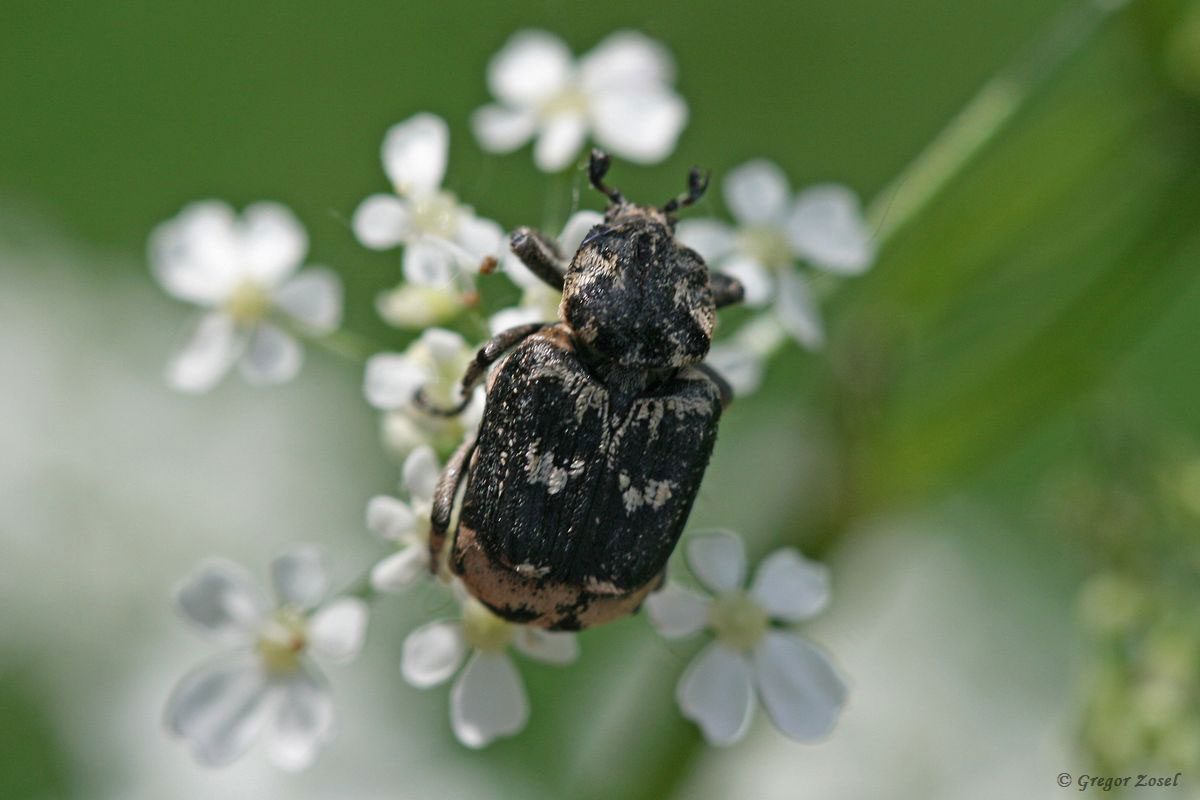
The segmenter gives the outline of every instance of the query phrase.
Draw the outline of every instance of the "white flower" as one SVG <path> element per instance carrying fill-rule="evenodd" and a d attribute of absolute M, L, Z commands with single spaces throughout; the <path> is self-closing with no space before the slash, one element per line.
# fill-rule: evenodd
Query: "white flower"
<path fill-rule="evenodd" d="M 408 498 L 407 502 L 385 495 L 373 497 L 368 504 L 366 515 L 368 529 L 397 546 L 397 552 L 383 559 L 372 569 L 370 578 L 372 586 L 379 592 L 401 592 L 429 573 L 429 542 L 433 498 L 441 470 L 436 455 L 430 447 L 422 446 L 415 449 L 406 459 L 402 471 L 402 483 Z"/>
<path fill-rule="evenodd" d="M 677 238 L 699 252 L 711 266 L 738 278 L 745 288 L 745 303 L 752 308 L 771 305 L 780 324 L 797 342 L 814 349 L 824 342 L 823 326 L 809 285 L 795 268 L 797 259 L 834 274 L 854 276 L 867 270 L 875 259 L 875 247 L 855 194 L 844 186 L 828 184 L 808 187 L 793 198 L 786 176 L 778 166 L 761 158 L 747 163 L 730 172 L 723 185 L 726 203 L 738 224 L 736 229 L 716 219 L 683 220 L 677 227 Z"/>
<path fill-rule="evenodd" d="M 477 216 L 472 209 L 440 186 L 447 166 L 449 132 L 444 119 L 422 112 L 392 127 L 386 134 L 382 149 L 383 166 L 396 194 L 374 194 L 363 201 L 353 215 L 352 226 L 360 242 L 371 249 L 384 250 L 404 245 L 403 272 L 407 285 L 379 297 L 378 308 L 385 320 L 398 326 L 419 328 L 450 318 L 461 310 L 473 290 L 473 274 L 487 261 L 500 258 L 504 249 L 505 232 L 497 223 Z"/>
<path fill-rule="evenodd" d="M 308 660 L 310 651 L 342 664 L 355 659 L 361 647 L 367 621 L 367 605 L 358 598 L 339 598 L 317 608 L 326 591 L 328 578 L 316 548 L 299 546 L 275 559 L 270 566 L 276 601 L 273 611 L 239 566 L 218 560 L 204 564 L 178 588 L 175 599 L 179 612 L 199 629 L 234 650 L 186 675 L 173 691 L 166 708 L 166 723 L 170 731 L 188 742 L 197 760 L 212 767 L 227 764 L 243 754 L 260 735 L 265 738 L 271 760 L 284 769 L 297 770 L 306 767 L 333 735 L 335 719 L 331 693 L 323 677 Z"/>
<path fill-rule="evenodd" d="M 384 439 L 390 450 L 403 457 L 415 448 L 427 444 L 440 451 L 451 450 L 470 432 L 477 428 L 483 412 L 484 399 L 482 388 L 476 389 L 469 404 L 462 414 L 454 417 L 440 417 L 428 414 L 413 404 L 417 393 L 420 389 L 431 404 L 441 407 L 454 406 L 460 401 L 459 384 L 475 352 L 458 333 L 439 328 L 429 328 L 402 353 L 383 353 L 371 357 L 366 364 L 364 390 L 367 400 L 373 407 L 387 412 L 384 421 Z"/>
<path fill-rule="evenodd" d="M 237 361 L 246 380 L 262 384 L 286 382 L 299 373 L 303 351 L 291 335 L 268 320 L 276 312 L 317 333 L 331 332 L 341 323 L 342 287 L 337 275 L 326 269 L 310 268 L 293 277 L 306 255 L 308 244 L 306 232 L 290 211 L 275 203 L 257 203 L 246 208 L 239 219 L 228 205 L 214 200 L 188 204 L 178 216 L 161 224 L 150 236 L 149 253 L 154 275 L 168 294 L 207 309 L 189 342 L 168 366 L 167 379 L 173 388 L 191 393 L 210 390 Z"/>
<path fill-rule="evenodd" d="M 513 282 L 522 289 L 522 298 L 517 306 L 498 311 L 488 321 L 493 334 L 523 324 L 558 320 L 561 292 L 545 283 L 520 262 L 519 257 L 510 252 L 504 260 L 504 271 Z M 575 254 L 584 238 L 591 228 L 603 221 L 603 215 L 595 211 L 585 210 L 577 212 L 570 217 L 558 239 L 559 251 L 569 259 Z"/>
<path fill-rule="evenodd" d="M 785 339 L 785 334 L 776 320 L 768 315 L 758 315 L 747 322 L 731 336 L 713 344 L 705 361 L 727 381 L 737 396 L 744 397 L 756 392 L 761 385 L 767 361 Z"/>
<path fill-rule="evenodd" d="M 488 64 L 488 86 L 499 102 L 479 108 L 472 117 L 472 126 L 483 148 L 493 152 L 511 152 L 536 136 L 534 159 L 538 168 L 549 173 L 565 169 L 577 156 L 590 132 L 600 146 L 623 158 L 640 163 L 656 163 L 670 154 L 687 119 L 687 104 L 673 91 L 674 64 L 670 54 L 661 44 L 635 31 L 619 31 L 610 35 L 576 63 L 571 52 L 560 38 L 544 31 L 528 30 L 515 33 Z"/>
<path fill-rule="evenodd" d="M 401 668 L 404 679 L 415 688 L 427 688 L 447 682 L 467 662 L 451 689 L 451 723 L 458 740 L 470 748 L 482 748 L 498 738 L 516 734 L 525 727 L 529 716 L 529 705 L 523 681 L 507 649 L 512 646 L 527 656 L 546 663 L 564 665 L 576 661 L 579 651 L 574 634 L 548 631 L 510 623 L 495 615 L 456 584 L 455 588 L 462 604 L 462 618 L 428 623 L 409 634 L 404 641 Z"/>
<path fill-rule="evenodd" d="M 792 548 L 780 549 L 763 560 L 748 591 L 743 589 L 747 569 L 743 544 L 736 535 L 724 531 L 690 537 L 686 551 L 689 566 L 701 584 L 716 596 L 711 599 L 672 583 L 648 597 L 645 606 L 653 624 L 665 638 L 679 638 L 708 628 L 716 639 L 702 650 L 685 671 L 677 687 L 676 698 L 684 716 L 699 724 L 709 744 L 728 745 L 740 740 L 749 729 L 756 691 L 776 727 L 789 737 L 803 742 L 823 737 L 833 728 L 845 700 L 846 686 L 823 652 L 796 634 L 772 623 L 793 624 L 814 616 L 826 606 L 829 596 L 828 572 L 822 565 L 806 560 Z"/>

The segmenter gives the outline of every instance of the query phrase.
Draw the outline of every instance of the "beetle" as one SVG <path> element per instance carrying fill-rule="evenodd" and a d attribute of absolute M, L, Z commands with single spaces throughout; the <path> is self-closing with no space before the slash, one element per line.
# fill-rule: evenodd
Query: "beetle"
<path fill-rule="evenodd" d="M 589 182 L 610 200 L 602 223 L 591 229 L 568 264 L 552 239 L 534 229 L 520 228 L 511 235 L 511 250 L 540 279 L 563 292 L 558 320 L 519 326 L 501 332 L 481 347 L 460 381 L 462 402 L 454 408 L 433 408 L 420 393 L 417 403 L 431 414 L 450 415 L 463 411 L 475 386 L 487 376 L 486 404 L 479 432 L 461 445 L 441 474 L 433 502 L 430 541 L 432 570 L 439 570 L 458 495 L 463 490 L 447 563 L 472 595 L 505 620 L 556 630 L 577 630 L 631 614 L 662 583 L 665 565 L 686 523 L 714 446 L 719 418 L 733 395 L 727 382 L 703 362 L 711 344 L 717 309 L 743 300 L 744 289 L 735 278 L 708 269 L 699 255 L 673 238 L 677 211 L 698 201 L 707 187 L 707 177 L 694 167 L 688 175 L 688 192 L 658 207 L 633 204 L 604 182 L 611 160 L 595 149 L 589 163 Z"/>

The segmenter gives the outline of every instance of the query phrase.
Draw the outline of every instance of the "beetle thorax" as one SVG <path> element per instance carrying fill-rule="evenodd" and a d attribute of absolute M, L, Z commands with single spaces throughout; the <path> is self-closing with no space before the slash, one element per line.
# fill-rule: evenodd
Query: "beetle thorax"
<path fill-rule="evenodd" d="M 599 360 L 630 368 L 653 370 L 676 369 L 701 361 L 708 352 L 715 320 L 715 307 L 710 289 L 707 267 L 695 252 L 676 243 L 668 217 L 659 209 L 621 204 L 608 212 L 605 223 L 594 227 L 579 248 L 566 275 L 561 315 L 583 346 L 581 350 Z"/>

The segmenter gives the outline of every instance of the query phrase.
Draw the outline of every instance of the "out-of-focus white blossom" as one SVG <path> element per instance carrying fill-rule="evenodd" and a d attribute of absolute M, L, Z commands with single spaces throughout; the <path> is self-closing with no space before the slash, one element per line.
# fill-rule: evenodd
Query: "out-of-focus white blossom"
<path fill-rule="evenodd" d="M 677 227 L 677 238 L 699 252 L 711 266 L 738 278 L 745 288 L 745 303 L 752 308 L 771 307 L 780 324 L 800 344 L 815 349 L 824 343 L 824 330 L 817 304 L 807 279 L 796 269 L 797 260 L 842 277 L 860 274 L 872 266 L 876 249 L 856 195 L 844 186 L 829 184 L 809 187 L 793 197 L 786 176 L 776 164 L 760 158 L 731 171 L 723 184 L 725 201 L 738 226 L 734 227 L 715 219 L 684 220 Z"/>
<path fill-rule="evenodd" d="M 767 363 L 786 338 L 786 334 L 773 316 L 760 315 L 747 322 L 731 336 L 713 344 L 705 362 L 727 380 L 736 395 L 742 397 L 752 394 L 760 387 Z"/>
<path fill-rule="evenodd" d="M 538 168 L 550 173 L 564 169 L 577 157 L 589 135 L 601 146 L 619 157 L 641 163 L 657 163 L 670 154 L 687 120 L 687 105 L 673 89 L 675 67 L 670 53 L 659 43 L 635 31 L 617 31 L 577 61 L 562 39 L 546 31 L 528 30 L 515 33 L 488 64 L 488 85 L 498 102 L 477 109 L 471 122 L 483 149 L 495 152 L 511 152 L 535 137 L 534 160 Z"/>
<path fill-rule="evenodd" d="M 393 593 L 404 591 L 429 573 L 430 554 L 429 543 L 433 499 L 440 472 L 437 456 L 429 446 L 419 446 L 406 458 L 402 472 L 402 483 L 408 502 L 386 495 L 375 496 L 369 501 L 366 514 L 367 527 L 383 539 L 396 545 L 397 551 L 376 564 L 370 575 L 371 584 L 377 591 Z"/>
<path fill-rule="evenodd" d="M 483 414 L 484 396 L 482 388 L 477 388 L 463 413 L 453 417 L 434 416 L 415 406 L 414 400 L 419 390 L 434 406 L 449 407 L 458 404 L 460 381 L 475 352 L 460 334 L 440 328 L 429 328 L 402 353 L 384 353 L 371 357 L 366 364 L 364 391 L 369 404 L 387 413 L 384 420 L 384 439 L 390 450 L 402 457 L 421 445 L 429 445 L 442 452 L 452 450 L 466 435 L 477 428 Z"/>
<path fill-rule="evenodd" d="M 452 728 L 459 741 L 471 748 L 483 748 L 498 738 L 515 735 L 526 726 L 529 716 L 529 704 L 523 681 L 508 651 L 511 646 L 529 657 L 548 664 L 565 665 L 578 659 L 579 647 L 574 634 L 548 631 L 510 623 L 497 616 L 455 584 L 462 607 L 461 618 L 430 622 L 412 632 L 404 641 L 401 668 L 405 681 L 417 688 L 427 688 L 447 682 L 467 662 L 452 687 L 450 700 Z"/>
<path fill-rule="evenodd" d="M 404 246 L 403 269 L 405 284 L 378 297 L 377 307 L 382 317 L 393 325 L 416 329 L 447 320 L 463 309 L 473 291 L 473 276 L 488 260 L 501 258 L 504 250 L 504 231 L 497 223 L 480 217 L 441 186 L 448 160 L 449 132 L 444 119 L 428 113 L 421 113 L 392 127 L 386 134 L 382 149 L 382 162 L 395 194 L 378 193 L 363 200 L 353 215 L 352 226 L 359 241 L 370 249 L 383 250 Z"/>
<path fill-rule="evenodd" d="M 204 200 L 185 207 L 178 216 L 161 224 L 150 237 L 149 253 L 153 274 L 168 294 L 206 309 L 188 343 L 167 367 L 168 384 L 180 391 L 198 393 L 212 389 L 236 362 L 245 378 L 253 383 L 270 384 L 286 382 L 298 374 L 304 353 L 293 336 L 270 320 L 276 313 L 317 334 L 336 330 L 341 321 L 342 289 L 339 278 L 327 268 L 309 268 L 295 275 L 308 250 L 307 233 L 289 210 L 275 203 L 258 203 L 247 207 L 239 218 L 226 203 Z"/>
<path fill-rule="evenodd" d="M 184 618 L 215 640 L 234 649 L 182 678 L 167 702 L 166 725 L 171 732 L 187 741 L 198 761 L 211 767 L 227 764 L 245 753 L 257 738 L 264 738 L 272 761 L 284 769 L 299 770 L 309 765 L 334 733 L 335 717 L 330 687 L 308 659 L 311 652 L 338 663 L 354 660 L 363 642 L 368 614 L 366 604 L 358 598 L 342 597 L 317 608 L 327 590 L 327 575 L 318 552 L 312 547 L 296 547 L 272 561 L 271 576 L 276 600 L 273 610 L 239 566 L 219 560 L 203 564 L 176 592 L 176 605 Z"/>
<path fill-rule="evenodd" d="M 825 566 L 807 560 L 792 548 L 780 549 L 764 559 L 748 589 L 743 589 L 748 571 L 742 539 L 727 531 L 692 536 L 686 543 L 687 561 L 698 581 L 715 596 L 707 597 L 672 583 L 648 597 L 645 606 L 652 623 L 665 638 L 680 638 L 708 629 L 715 636 L 686 669 L 677 687 L 676 697 L 683 714 L 698 724 L 710 745 L 729 745 L 741 739 L 749 729 L 757 694 L 776 728 L 789 737 L 803 742 L 824 737 L 832 729 L 845 702 L 846 686 L 823 652 L 795 633 L 779 626 L 797 623 L 817 615 L 829 600 L 829 578 Z"/>
<path fill-rule="evenodd" d="M 531 323 L 557 320 L 562 292 L 548 285 L 524 266 L 516 255 L 510 252 L 503 263 L 505 274 L 523 290 L 520 303 L 516 306 L 498 311 L 489 320 L 490 329 L 494 334 L 515 326 Z M 603 221 L 603 215 L 596 211 L 584 210 L 571 215 L 557 241 L 560 252 L 568 259 L 572 258 L 590 229 Z"/>

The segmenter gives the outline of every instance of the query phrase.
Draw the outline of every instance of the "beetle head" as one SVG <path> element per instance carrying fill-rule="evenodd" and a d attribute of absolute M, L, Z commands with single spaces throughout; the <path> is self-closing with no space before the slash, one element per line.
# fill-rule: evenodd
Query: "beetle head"
<path fill-rule="evenodd" d="M 650 370 L 676 368 L 701 361 L 709 350 L 716 315 L 706 265 L 697 253 L 674 240 L 675 211 L 696 201 L 706 189 L 707 179 L 697 168 L 690 172 L 688 192 L 661 207 L 643 206 L 626 201 L 620 191 L 603 183 L 609 164 L 608 156 L 593 150 L 588 174 L 593 185 L 611 200 L 603 223 L 594 227 L 583 240 L 567 271 L 560 315 L 598 358 L 628 367 Z"/>

